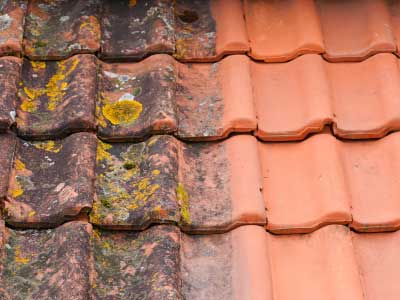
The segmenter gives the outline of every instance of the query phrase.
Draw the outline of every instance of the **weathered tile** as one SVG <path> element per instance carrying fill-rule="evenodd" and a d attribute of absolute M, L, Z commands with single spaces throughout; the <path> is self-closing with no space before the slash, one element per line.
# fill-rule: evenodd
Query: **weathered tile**
<path fill-rule="evenodd" d="M 141 232 L 111 232 L 95 230 L 93 239 L 95 268 L 94 281 L 91 299 L 97 300 L 108 299 L 182 299 L 180 292 L 180 273 L 179 266 L 180 234 L 179 229 L 173 226 L 162 225 L 153 227 Z"/>
<path fill-rule="evenodd" d="M 228 57 L 217 63 L 211 64 L 178 64 L 178 74 L 176 92 L 177 113 L 179 126 L 176 135 L 181 138 L 192 140 L 213 140 L 228 136 L 232 132 L 248 132 L 256 129 L 256 117 L 252 97 L 252 83 L 250 75 L 250 66 L 249 59 L 245 56 L 235 55 Z"/>
<path fill-rule="evenodd" d="M 281 143 L 259 143 L 264 182 L 263 191 L 268 219 L 267 228 L 274 233 L 310 232 L 326 224 L 333 223 L 339 224 L 351 222 L 350 205 L 350 193 L 348 183 L 352 181 L 344 176 L 344 164 L 340 146 L 333 136 L 327 133 L 312 136 L 303 142 Z"/>
<path fill-rule="evenodd" d="M 12 164 L 13 160 L 16 143 L 16 139 L 17 140 L 13 134 L 0 134 L 0 150 L 1 148 L 0 155 L 0 208 L 1 206 L 1 202 L 7 194 L 7 190 L 9 181 L 9 177 Z"/>
<path fill-rule="evenodd" d="M 46 139 L 60 137 L 73 132 L 94 130 L 95 126 L 95 100 L 97 89 L 97 70 L 96 59 L 93 55 L 82 54 L 57 62 L 44 62 L 24 60 L 22 67 L 22 81 L 19 87 L 17 111 L 17 127 L 19 135 L 32 139 Z"/>
<path fill-rule="evenodd" d="M 31 142 L 20 140 L 17 146 L 13 168 L 11 173 L 8 194 L 5 204 L 5 218 L 7 223 L 20 227 L 49 227 L 57 225 L 68 219 L 72 218 L 83 212 L 87 212 L 92 206 L 94 191 L 94 170 L 96 147 L 96 139 L 94 135 L 89 133 L 78 133 L 59 141 Z"/>
<path fill-rule="evenodd" d="M 240 227 L 227 233 L 211 235 L 182 235 L 181 260 L 182 292 L 184 299 L 202 300 L 213 299 L 269 300 L 273 299 L 272 283 L 270 275 L 269 262 L 269 255 L 267 247 L 266 233 L 262 227 L 249 225 Z"/>
<path fill-rule="evenodd" d="M 181 207 L 181 221 L 180 225 L 185 231 L 196 232 L 215 232 L 226 231 L 243 224 L 264 224 L 266 219 L 264 206 L 261 193 L 262 180 L 258 156 L 256 139 L 248 135 L 238 135 L 219 143 L 200 143 L 182 144 L 182 149 L 180 163 L 180 181 L 177 188 L 177 197 Z"/>
<path fill-rule="evenodd" d="M 252 58 L 272 62 L 282 62 L 290 60 L 303 54 L 318 53 L 324 52 L 323 40 L 319 18 L 314 0 L 296 1 L 297 0 L 280 1 L 246 0 L 244 3 L 246 22 L 249 38 L 251 48 L 249 54 Z"/>
<path fill-rule="evenodd" d="M 274 299 L 286 300 L 293 299 L 303 300 L 314 299 L 365 299 L 363 291 L 361 279 L 352 244 L 350 230 L 344 226 L 336 225 L 331 225 L 320 229 L 310 234 L 294 235 L 276 235 L 268 234 L 268 248 L 269 252 Z"/>
<path fill-rule="evenodd" d="M 174 50 L 174 31 L 175 27 L 173 9 L 173 1 L 169 0 L 136 1 L 128 0 L 107 0 L 102 2 L 101 24 L 102 28 L 101 57 L 107 59 L 119 60 L 124 59 L 130 59 L 139 60 L 149 55 L 159 53 L 166 53 L 171 54 Z"/>
<path fill-rule="evenodd" d="M 175 2 L 175 52 L 174 56 L 178 59 L 184 61 L 217 61 L 227 54 L 244 53 L 249 49 L 243 14 L 242 5 L 239 0 L 226 1 L 222 0 L 197 0 L 193 1 L 185 0 L 179 0 Z"/>
<path fill-rule="evenodd" d="M 20 79 L 21 60 L 19 58 L 11 57 L 0 57 L 0 88 L 1 92 L 0 101 L 0 132 L 7 131 L 10 127 L 15 121 L 15 117 L 16 113 L 15 111 L 16 105 L 17 89 L 17 85 Z"/>
<path fill-rule="evenodd" d="M 167 133 L 175 131 L 177 126 L 175 107 L 175 67 L 173 58 L 166 55 L 157 55 L 149 58 L 139 63 L 123 63 L 111 64 L 101 63 L 101 70 L 97 108 L 97 118 L 99 126 L 98 133 L 101 138 L 108 140 L 140 140 L 152 134 L 161 133 Z"/>
<path fill-rule="evenodd" d="M 90 249 L 90 237 L 92 230 L 91 225 L 83 222 L 71 222 L 50 230 L 19 230 L 5 229 L 4 240 L 2 244 L 0 232 L 0 251 L 1 255 L 0 260 L 0 285 L 1 299 L 10 300 L 41 299 L 46 300 L 59 299 L 86 300 L 89 296 L 90 283 L 89 278 L 91 268 Z"/>
<path fill-rule="evenodd" d="M 0 56 L 7 55 L 20 55 L 23 33 L 23 29 L 25 13 L 26 12 L 27 0 L 2 0 L 0 3 Z"/>
<path fill-rule="evenodd" d="M 53 1 L 31 0 L 28 5 L 24 35 L 23 48 L 24 46 L 24 54 L 31 59 L 43 60 L 54 59 L 62 59 L 77 53 L 93 53 L 99 50 L 100 46 L 100 25 L 97 14 L 98 6 L 98 0 L 81 1 L 77 0 L 57 0 Z"/>
<path fill-rule="evenodd" d="M 324 57 L 331 61 L 360 61 L 376 53 L 387 52 L 394 52 L 396 49 L 393 32 L 390 25 L 391 23 L 390 13 L 385 0 L 372 0 L 360 1 L 354 0 L 346 1 L 324 0 L 317 0 L 325 46 L 325 52 Z"/>
<path fill-rule="evenodd" d="M 178 222 L 180 218 L 179 204 L 176 198 L 176 192 L 178 172 L 178 141 L 169 136 L 155 136 L 145 142 L 136 144 L 128 143 L 119 143 L 109 144 L 99 141 L 97 151 L 96 184 L 96 194 L 93 209 L 90 215 L 91 222 L 102 227 L 120 228 L 143 229 L 154 223 Z"/>

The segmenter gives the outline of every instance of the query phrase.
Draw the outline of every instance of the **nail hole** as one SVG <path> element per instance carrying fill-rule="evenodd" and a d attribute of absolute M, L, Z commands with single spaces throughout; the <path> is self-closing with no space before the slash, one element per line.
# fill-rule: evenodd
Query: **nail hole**
<path fill-rule="evenodd" d="M 198 20 L 198 16 L 197 12 L 189 10 L 184 10 L 183 13 L 179 14 L 178 17 L 182 22 L 188 23 L 192 23 Z"/>

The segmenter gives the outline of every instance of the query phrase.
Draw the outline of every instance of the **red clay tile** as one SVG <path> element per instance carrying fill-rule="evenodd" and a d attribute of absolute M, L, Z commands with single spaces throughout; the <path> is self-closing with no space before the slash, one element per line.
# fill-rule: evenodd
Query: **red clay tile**
<path fill-rule="evenodd" d="M 0 287 L 1 299 L 7 300 L 18 299 L 59 299 L 86 300 L 89 296 L 90 280 L 90 246 L 91 225 L 83 222 L 71 222 L 51 230 L 28 230 L 24 231 L 5 229 L 4 240 L 2 244 L 0 232 L 0 252 L 1 256 L 0 265 L 1 276 Z"/>
<path fill-rule="evenodd" d="M 95 113 L 96 77 L 96 60 L 95 56 L 83 54 L 84 55 L 77 55 L 66 60 L 55 62 L 44 62 L 24 60 L 22 67 L 22 82 L 19 88 L 19 94 L 17 110 L 17 127 L 19 135 L 33 139 L 45 139 L 59 137 L 74 132 L 92 130 L 95 128 Z"/>
<path fill-rule="evenodd" d="M 346 167 L 346 176 L 349 188 L 351 192 L 351 203 L 353 220 L 350 226 L 359 231 L 383 231 L 400 229 L 400 202 L 399 198 L 400 192 L 400 181 L 399 177 L 400 163 L 399 148 L 400 150 L 400 133 L 394 133 L 384 138 L 376 141 L 366 141 L 348 142 L 343 144 L 344 155 L 343 156 Z"/>
<path fill-rule="evenodd" d="M 325 224 L 334 223 L 347 223 L 351 222 L 350 207 L 350 196 L 348 188 L 349 178 L 343 177 L 343 161 L 338 143 L 334 137 L 329 134 L 317 134 L 302 142 L 284 143 L 259 143 L 264 181 L 263 191 L 266 204 L 268 221 L 267 227 L 270 231 L 278 233 L 310 232 Z"/>
<path fill-rule="evenodd" d="M 23 48 L 24 46 L 24 54 L 31 59 L 37 60 L 62 59 L 77 53 L 93 53 L 99 50 L 100 46 L 100 24 L 97 16 L 98 0 L 83 1 L 75 0 L 58 0 L 52 1 L 30 0 L 28 5 L 24 35 Z"/>
<path fill-rule="evenodd" d="M 335 120 L 334 133 L 343 138 L 373 138 L 385 136 L 388 131 L 400 129 L 400 118 L 399 114 L 400 100 L 400 75 L 398 61 L 394 55 L 388 54 L 380 54 L 360 63 L 327 63 L 331 85 L 331 91 L 334 103 Z"/>
<path fill-rule="evenodd" d="M 366 300 L 373 300 L 383 299 L 388 300 L 393 300 L 398 299 L 400 292 L 400 287 L 397 278 L 399 278 L 400 262 L 398 258 L 400 239 L 400 231 L 393 233 L 388 233 L 360 234 L 352 233 L 353 243 L 360 274 L 362 279 L 362 283 Z"/>
<path fill-rule="evenodd" d="M 21 47 L 23 34 L 23 29 L 24 19 L 26 10 L 27 0 L 6 0 L 1 2 L 0 10 L 1 8 L 0 19 L 0 56 L 9 55 L 19 55 L 21 51 Z"/>
<path fill-rule="evenodd" d="M 311 0 L 299 1 L 294 0 L 284 1 L 280 1 L 246 0 L 244 6 L 247 30 L 249 35 L 250 45 L 250 51 L 249 55 L 255 59 L 271 62 L 278 62 L 287 61 L 302 54 L 309 53 L 320 53 L 324 52 L 323 40 L 319 18 L 315 3 Z"/>
<path fill-rule="evenodd" d="M 175 63 L 174 59 L 167 55 L 157 55 L 148 58 L 142 62 L 136 63 L 101 64 L 101 69 L 98 100 L 97 107 L 98 133 L 100 137 L 106 140 L 140 140 L 152 134 L 161 133 L 169 133 L 175 131 L 177 126 L 175 107 Z"/>
<path fill-rule="evenodd" d="M 395 52 L 396 46 L 393 33 L 390 25 L 391 21 L 389 10 L 384 0 L 372 0 L 360 1 L 354 0 L 346 1 L 324 0 L 317 0 L 325 46 L 325 52 L 324 57 L 331 61 L 360 61 L 376 53 L 385 52 Z"/>
<path fill-rule="evenodd" d="M 177 195 L 181 205 L 181 229 L 192 232 L 208 232 L 225 231 L 243 224 L 265 224 L 265 210 L 260 190 L 262 185 L 261 180 L 260 164 L 258 158 L 257 143 L 255 138 L 247 135 L 239 135 L 218 143 L 201 143 L 183 144 L 180 161 L 180 182 L 177 189 Z"/>
<path fill-rule="evenodd" d="M 310 133 L 321 131 L 324 125 L 331 122 L 333 118 L 330 86 L 330 82 L 325 67 L 325 63 L 318 55 L 305 55 L 287 63 L 278 63 L 274 64 L 256 63 L 251 63 L 251 71 L 254 101 L 256 107 L 258 123 L 258 128 L 256 135 L 262 139 L 270 141 L 277 140 L 295 140 L 302 139 Z"/>
<path fill-rule="evenodd" d="M 240 227 L 230 232 L 223 234 L 197 236 L 182 234 L 181 260 L 182 292 L 184 299 L 202 300 L 211 299 L 215 300 L 224 299 L 259 300 L 272 300 L 272 287 L 270 275 L 266 234 L 262 227 L 249 225 Z"/>
<path fill-rule="evenodd" d="M 178 143 L 172 136 L 155 136 L 145 142 L 136 144 L 124 143 L 107 144 L 99 141 L 97 148 L 96 187 L 96 194 L 92 211 L 90 216 L 91 222 L 102 227 L 108 227 L 120 229 L 143 229 L 154 223 L 179 222 L 180 216 L 178 203 L 176 197 L 176 192 L 178 176 Z"/>
<path fill-rule="evenodd" d="M 21 60 L 19 58 L 11 57 L 0 57 L 0 89 L 2 92 L 0 98 L 0 132 L 7 131 L 10 127 L 15 121 L 15 113 L 17 90 L 17 85 L 20 79 Z"/>
<path fill-rule="evenodd" d="M 174 25 L 173 2 L 170 0 L 133 1 L 129 0 L 119 1 L 107 0 L 102 2 L 101 24 L 102 28 L 102 41 L 100 57 L 113 60 L 130 59 L 138 60 L 152 54 L 161 53 L 173 53 L 174 49 Z"/>
<path fill-rule="evenodd" d="M 194 1 L 190 0 L 179 0 L 175 2 L 175 52 L 174 56 L 178 59 L 184 61 L 216 61 L 220 59 L 225 55 L 230 54 L 244 53 L 249 49 L 241 1 L 237 0 L 228 1 L 220 0 L 210 0 L 204 1 L 198 0 Z"/>
<path fill-rule="evenodd" d="M 301 300 L 310 299 L 364 299 L 361 279 L 359 275 L 355 256 L 352 245 L 351 236 L 349 229 L 343 226 L 333 225 L 320 229 L 313 233 L 304 235 L 282 235 L 278 236 L 267 233 L 268 241 L 268 249 L 270 257 L 271 273 L 273 288 L 274 299 L 284 300 L 295 299 Z M 377 299 L 387 299 L 381 297 Z"/>
<path fill-rule="evenodd" d="M 10 225 L 21 227 L 48 227 L 55 226 L 83 212 L 87 212 L 92 206 L 94 191 L 93 185 L 96 144 L 96 139 L 94 135 L 89 133 L 77 133 L 61 141 L 31 142 L 20 140 L 17 146 L 13 168 L 10 175 L 10 181 L 7 199 L 4 204 L 5 208 L 5 219 Z"/>
<path fill-rule="evenodd" d="M 177 227 L 162 225 L 152 227 L 142 232 L 112 232 L 94 230 L 93 242 L 95 271 L 93 281 L 93 287 L 90 299 L 96 300 L 111 299 L 182 299 L 180 292 L 180 278 L 179 263 L 180 239 L 181 233 Z"/>
<path fill-rule="evenodd" d="M 1 148 L 0 155 L 0 201 L 4 199 L 7 193 L 8 184 L 10 171 L 11 169 L 16 143 L 16 137 L 12 134 L 0 134 L 0 150 Z M 1 202 L 0 203 L 1 208 Z"/>

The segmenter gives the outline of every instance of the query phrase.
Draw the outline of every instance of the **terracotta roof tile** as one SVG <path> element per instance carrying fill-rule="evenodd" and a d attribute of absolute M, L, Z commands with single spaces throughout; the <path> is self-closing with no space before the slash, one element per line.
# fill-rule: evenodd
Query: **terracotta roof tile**
<path fill-rule="evenodd" d="M 25 55 L 34 60 L 49 59 L 61 59 L 77 53 L 93 53 L 99 50 L 100 44 L 100 26 L 97 14 L 98 4 L 97 0 L 82 1 L 76 0 L 71 1 L 67 0 L 58 0 L 49 2 L 45 2 L 40 0 L 30 0 L 28 5 L 27 14 L 25 20 L 25 25 L 23 46 Z"/>
<path fill-rule="evenodd" d="M 208 232 L 225 231 L 242 224 L 265 224 L 265 215 L 263 202 L 260 190 L 261 184 L 256 139 L 250 136 L 236 136 L 220 143 L 200 143 L 186 144 L 167 136 L 156 136 L 143 143 L 133 144 L 126 143 L 118 144 L 99 143 L 97 154 L 97 172 L 95 204 L 90 218 L 94 224 L 107 228 L 125 228 L 143 229 L 151 223 L 178 222 L 182 229 L 192 232 Z"/>
<path fill-rule="evenodd" d="M 13 168 L 10 175 L 10 181 L 8 195 L 4 204 L 5 218 L 7 223 L 20 227 L 44 227 L 57 225 L 69 218 L 77 216 L 80 212 L 89 210 L 92 205 L 94 169 L 96 142 L 94 135 L 87 133 L 76 133 L 61 141 L 29 142 L 20 140 L 17 145 Z"/>
<path fill-rule="evenodd" d="M 14 125 L 16 112 L 15 111 L 16 102 L 17 86 L 20 77 L 21 59 L 14 57 L 0 57 L 0 88 L 2 92 L 0 98 L 0 133 L 8 130 L 13 123 Z"/>
<path fill-rule="evenodd" d="M 17 124 L 18 134 L 26 138 L 39 139 L 44 139 L 60 137 L 72 132 L 88 130 L 94 130 L 95 126 L 95 96 L 97 92 L 96 77 L 96 57 L 89 55 L 77 55 L 69 59 L 56 62 L 44 62 L 24 60 L 22 67 L 22 81 L 19 87 L 17 110 Z"/>
<path fill-rule="evenodd" d="M 3 1 L 0 5 L 0 55 L 19 55 L 21 51 L 21 47 L 23 35 L 23 29 L 25 14 L 26 12 L 27 0 L 15 0 L 11 1 Z"/>
<path fill-rule="evenodd" d="M 16 143 L 16 138 L 11 134 L 0 134 L 0 150 L 1 148 L 0 155 L 0 207 L 2 206 L 1 201 L 6 197 L 7 193 L 9 175 L 12 165 L 13 159 Z"/>

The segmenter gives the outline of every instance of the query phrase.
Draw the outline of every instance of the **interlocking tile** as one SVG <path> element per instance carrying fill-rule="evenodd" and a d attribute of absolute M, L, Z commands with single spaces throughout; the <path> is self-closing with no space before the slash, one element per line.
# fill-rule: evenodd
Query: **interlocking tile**
<path fill-rule="evenodd" d="M 19 58 L 11 57 L 0 57 L 0 89 L 2 92 L 0 98 L 0 132 L 7 131 L 12 124 L 14 123 L 15 119 L 15 111 L 17 90 L 17 85 L 19 81 L 20 77 L 21 61 Z"/>
<path fill-rule="evenodd" d="M 151 138 L 147 141 L 139 144 L 123 143 L 107 144 L 99 141 L 97 148 L 96 189 L 96 195 L 90 222 L 104 227 L 121 228 L 127 227 L 137 229 L 145 228 L 151 223 L 179 222 L 180 216 L 179 205 L 176 198 L 176 191 L 178 179 L 178 144 L 172 136 L 157 136 Z"/>
<path fill-rule="evenodd" d="M 23 34 L 23 29 L 24 19 L 26 10 L 27 0 L 5 0 L 0 3 L 0 55 L 19 55 L 21 51 L 21 47 Z"/>
<path fill-rule="evenodd" d="M 175 57 L 180 60 L 185 61 L 217 61 L 227 54 L 244 53 L 249 49 L 245 26 L 241 1 L 237 0 L 228 1 L 220 0 L 194 0 L 179 0 L 175 2 L 175 14 L 176 18 L 175 25 Z"/>
<path fill-rule="evenodd" d="M 94 190 L 93 184 L 96 143 L 95 135 L 88 133 L 78 133 L 68 137 L 63 141 L 29 142 L 21 140 L 18 143 L 13 167 L 10 177 L 10 181 L 7 199 L 4 204 L 5 216 L 7 223 L 20 227 L 46 227 L 58 225 L 67 219 L 77 216 L 81 212 L 88 211 L 92 206 Z"/>
<path fill-rule="evenodd" d="M 136 233 L 132 232 L 107 232 L 95 230 L 93 239 L 95 270 L 92 299 L 97 300 L 106 299 L 182 299 L 180 292 L 180 273 L 179 269 L 180 231 L 175 227 L 162 225 L 151 227 L 145 231 Z"/>
<path fill-rule="evenodd" d="M 400 121 L 398 110 L 400 103 L 400 89 L 398 85 L 400 81 L 400 75 L 397 58 L 390 54 L 379 54 L 363 62 L 357 63 L 327 63 L 318 55 L 305 55 L 287 63 L 268 64 L 256 63 L 251 63 L 251 75 L 253 79 L 254 97 L 258 119 L 258 127 L 257 136 L 265 140 L 289 140 L 302 139 L 310 133 L 321 131 L 324 125 L 333 123 L 334 132 L 338 137 L 353 139 L 382 137 L 391 131 L 400 129 Z"/>
<path fill-rule="evenodd" d="M 351 239 L 351 234 L 347 227 L 337 225 L 322 228 L 311 234 L 301 235 L 283 235 L 279 236 L 268 234 L 268 247 L 270 259 L 274 299 L 286 300 L 293 299 L 303 300 L 308 299 L 374 299 L 376 298 L 369 298 L 368 293 L 364 298 L 361 280 Z M 379 297 L 376 299 L 383 299 L 385 298 Z"/>
<path fill-rule="evenodd" d="M 224 234 L 208 235 L 182 235 L 181 258 L 182 293 L 185 299 L 201 300 L 212 299 L 216 300 L 222 299 L 272 300 L 272 287 L 270 275 L 266 234 L 262 227 L 249 225 L 240 227 Z"/>
<path fill-rule="evenodd" d="M 173 2 L 169 0 L 136 1 L 126 0 L 118 1 L 108 0 L 102 2 L 102 12 L 101 16 L 102 34 L 101 57 L 111 59 L 125 59 L 129 58 L 138 60 L 151 54 L 162 53 L 173 53 L 174 49 L 174 32 L 175 26 L 174 21 Z"/>
<path fill-rule="evenodd" d="M 325 52 L 324 56 L 329 60 L 334 61 L 358 61 L 363 59 L 376 53 L 396 51 L 396 44 L 394 40 L 393 26 L 390 15 L 388 3 L 384 0 L 375 0 L 359 1 L 355 0 L 345 1 L 323 0 L 317 0 L 320 15 L 320 19 L 325 46 Z"/>
<path fill-rule="evenodd" d="M 0 150 L 1 148 L 0 155 L 0 202 L 4 199 L 7 193 L 8 183 L 9 179 L 9 175 L 12 165 L 15 148 L 16 143 L 16 139 L 14 135 L 10 134 L 0 134 Z"/>
<path fill-rule="evenodd" d="M 176 132 L 177 137 L 192 140 L 210 140 L 219 139 L 226 136 L 232 132 L 248 132 L 256 129 L 256 118 L 252 101 L 249 59 L 245 56 L 230 56 L 218 63 L 212 64 L 180 64 L 168 55 L 155 55 L 139 63 L 102 64 L 97 111 L 97 117 L 99 125 L 99 136 L 105 140 L 120 141 L 141 140 L 151 134 Z"/>
<path fill-rule="evenodd" d="M 0 289 L 1 299 L 8 300 L 39 299 L 47 300 L 56 299 L 87 300 L 89 296 L 90 279 L 90 238 L 92 229 L 89 224 L 81 222 L 72 222 L 51 230 L 27 230 L 23 231 L 6 229 L 0 223 Z"/>
<path fill-rule="evenodd" d="M 90 221 L 105 228 L 142 229 L 153 223 L 177 222 L 183 230 L 193 232 L 218 232 L 225 231 L 242 224 L 265 224 L 265 210 L 261 193 L 261 181 L 256 140 L 254 137 L 242 135 L 217 143 L 213 142 L 185 144 L 169 136 L 157 136 L 138 144 L 110 144 L 99 142 L 97 153 L 96 197 Z"/>
<path fill-rule="evenodd" d="M 25 55 L 32 59 L 46 60 L 51 59 L 61 59 L 77 53 L 93 53 L 99 50 L 100 44 L 100 24 L 97 16 L 98 0 L 81 1 L 77 0 L 61 0 L 51 1 L 31 0 L 28 5 L 24 35 L 23 47 Z"/>
<path fill-rule="evenodd" d="M 44 139 L 60 137 L 72 132 L 94 130 L 95 126 L 95 96 L 97 91 L 96 80 L 97 73 L 96 58 L 91 55 L 81 54 L 65 60 L 54 62 L 45 62 L 24 60 L 22 67 L 22 81 L 19 87 L 17 113 L 17 127 L 19 135 L 29 138 L 38 139 Z"/>
<path fill-rule="evenodd" d="M 101 68 L 97 111 L 97 115 L 99 126 L 99 136 L 107 140 L 137 140 L 156 133 L 167 133 L 175 131 L 177 126 L 175 107 L 175 66 L 173 58 L 167 55 L 155 55 L 139 63 L 126 63 L 110 64 L 102 63 Z"/>
<path fill-rule="evenodd" d="M 249 55 L 255 59 L 271 62 L 275 62 L 286 61 L 306 53 L 320 53 L 324 52 L 324 48 L 320 21 L 314 0 L 296 1 L 297 0 L 281 1 L 245 0 L 244 7 L 246 18 L 246 23 L 251 47 Z"/>

